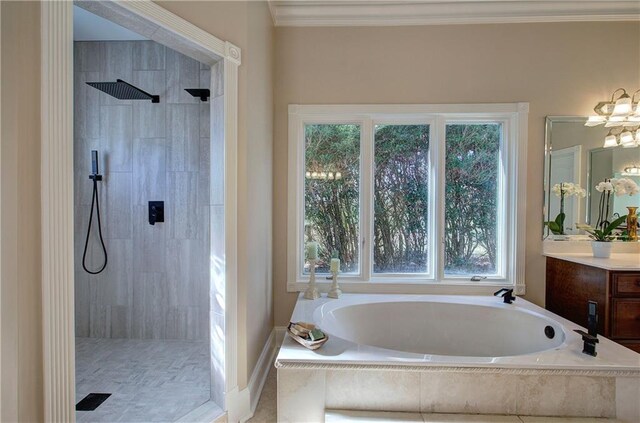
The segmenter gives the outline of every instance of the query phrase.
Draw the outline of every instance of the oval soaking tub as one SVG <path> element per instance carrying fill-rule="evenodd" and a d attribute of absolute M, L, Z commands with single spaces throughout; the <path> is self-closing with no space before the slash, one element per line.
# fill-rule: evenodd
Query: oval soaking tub
<path fill-rule="evenodd" d="M 331 337 L 319 350 L 309 351 L 288 336 L 283 339 L 275 363 L 278 373 L 278 422 L 323 421 L 327 409 L 396 411 L 442 413 L 592 417 L 614 417 L 623 422 L 640 422 L 640 408 L 637 400 L 640 387 L 640 355 L 603 337 L 599 337 L 596 357 L 582 353 L 583 341 L 574 330 L 583 328 L 519 297 L 513 304 L 504 304 L 501 298 L 490 296 L 376 294 L 343 294 L 340 299 L 320 298 L 309 301 L 299 296 L 290 321 L 314 322 Z"/>
<path fill-rule="evenodd" d="M 314 320 L 327 334 L 358 344 L 415 354 L 450 356 L 481 357 L 503 357 L 535 353 L 559 347 L 565 340 L 565 333 L 562 326 L 552 319 L 526 309 L 518 307 L 516 303 L 509 305 L 502 303 L 499 298 L 490 298 L 491 303 L 487 303 L 486 297 L 430 297 L 422 302 L 413 297 L 393 297 L 388 299 L 380 298 L 376 300 L 369 298 L 365 301 L 351 298 L 328 302 L 317 308 L 314 313 Z"/>

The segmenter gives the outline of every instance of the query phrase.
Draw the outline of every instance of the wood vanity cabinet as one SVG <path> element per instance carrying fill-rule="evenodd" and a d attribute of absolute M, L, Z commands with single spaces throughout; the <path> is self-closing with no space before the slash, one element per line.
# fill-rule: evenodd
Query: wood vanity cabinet
<path fill-rule="evenodd" d="M 620 344 L 640 353 L 640 271 L 612 271 L 551 257 L 546 257 L 546 309 L 584 327 L 587 327 L 587 302 L 590 300 L 598 302 L 598 312 L 599 318 L 598 333 Z"/>

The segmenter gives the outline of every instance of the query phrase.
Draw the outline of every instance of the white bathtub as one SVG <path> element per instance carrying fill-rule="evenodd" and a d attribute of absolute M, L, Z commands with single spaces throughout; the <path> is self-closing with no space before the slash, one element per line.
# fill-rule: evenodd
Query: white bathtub
<path fill-rule="evenodd" d="M 329 334 L 354 343 L 403 352 L 428 355 L 483 357 L 502 357 L 535 353 L 559 347 L 564 343 L 566 337 L 563 326 L 549 317 L 517 305 L 506 305 L 496 298 L 460 296 L 456 297 L 442 296 L 355 296 L 324 303 L 313 312 L 313 321 Z"/>
<path fill-rule="evenodd" d="M 286 335 L 276 359 L 278 371 L 278 420 L 295 422 L 308 421 L 323 421 L 325 409 L 336 409 L 555 416 L 616 417 L 622 421 L 640 422 L 640 355 L 605 338 L 600 338 L 597 358 L 583 354 L 581 337 L 572 331 L 580 327 L 519 297 L 513 304 L 504 304 L 501 298 L 478 296 L 345 294 L 338 300 L 323 298 L 311 301 L 300 297 L 290 320 L 314 322 L 330 335 L 329 341 L 317 351 L 306 350 Z"/>

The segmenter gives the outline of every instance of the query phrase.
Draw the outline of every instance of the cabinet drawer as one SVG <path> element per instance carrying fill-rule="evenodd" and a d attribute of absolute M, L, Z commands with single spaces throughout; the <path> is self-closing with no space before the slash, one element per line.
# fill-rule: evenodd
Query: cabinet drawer
<path fill-rule="evenodd" d="M 628 294 L 640 296 L 640 273 L 630 273 L 626 274 L 613 274 L 614 288 L 613 292 L 615 296 L 622 295 L 628 295 Z"/>
<path fill-rule="evenodd" d="M 640 339 L 640 299 L 613 299 L 613 306 L 612 337 L 620 339 Z"/>

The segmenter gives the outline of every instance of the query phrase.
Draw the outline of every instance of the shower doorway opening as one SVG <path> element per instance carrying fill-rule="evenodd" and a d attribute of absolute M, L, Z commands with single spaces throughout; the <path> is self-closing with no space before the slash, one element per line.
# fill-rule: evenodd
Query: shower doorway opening
<path fill-rule="evenodd" d="M 42 4 L 43 38 L 43 98 L 43 207 L 49 215 L 43 219 L 43 286 L 45 373 L 45 420 L 50 421 L 210 421 L 225 410 L 233 416 L 233 394 L 237 391 L 236 356 L 235 151 L 237 128 L 237 74 L 241 51 L 201 30 L 149 1 L 131 2 L 99 1 L 95 2 L 54 2 Z M 74 40 L 73 7 L 77 14 L 89 14 L 140 35 L 140 39 Z M 86 272 L 83 268 L 83 250 L 90 215 L 94 217 L 92 183 L 97 186 L 106 253 L 99 244 L 95 220 L 88 238 Z M 68 252 L 62 266 L 47 251 Z M 60 181 L 73 185 L 73 192 L 59 191 Z M 96 150 L 99 172 L 91 168 Z M 162 203 L 163 219 L 158 219 L 158 201 Z M 102 83 L 117 83 L 110 93 Z M 199 89 L 197 98 L 186 89 Z M 75 236 L 46 236 L 67 232 Z M 100 173 L 100 182 L 89 180 Z M 154 94 L 149 100 L 140 92 Z M 117 93 L 126 87 L 124 98 Z"/>

